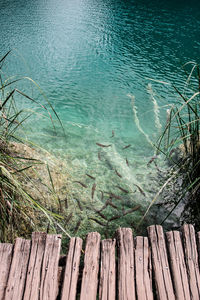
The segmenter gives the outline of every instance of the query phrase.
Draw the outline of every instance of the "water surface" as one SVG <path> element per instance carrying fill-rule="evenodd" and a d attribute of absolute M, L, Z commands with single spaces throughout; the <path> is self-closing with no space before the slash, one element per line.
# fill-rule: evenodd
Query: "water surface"
<path fill-rule="evenodd" d="M 172 92 L 171 88 L 148 80 L 150 78 L 174 83 L 180 88 L 184 74 L 180 66 L 189 61 L 198 61 L 200 41 L 200 2 L 172 1 L 142 1 L 52 0 L 46 1 L 42 0 L 16 1 L 0 1 L 0 42 L 0 50 L 1 56 L 11 49 L 13 50 L 4 67 L 5 73 L 9 75 L 29 76 L 39 84 L 59 116 L 65 130 L 65 135 L 57 122 L 55 133 L 51 123 L 38 114 L 32 117 L 27 124 L 26 131 L 27 136 L 40 145 L 66 159 L 71 173 L 74 177 L 84 181 L 86 172 L 96 176 L 99 189 L 113 189 L 118 182 L 131 190 L 135 195 L 130 197 L 132 202 L 149 202 L 159 187 L 154 181 L 156 174 L 156 167 L 147 168 L 147 164 L 154 152 L 152 145 L 156 140 L 161 129 L 155 120 L 155 116 L 164 127 L 168 105 L 177 101 Z M 26 80 L 18 86 L 45 104 L 45 100 Z M 20 97 L 19 106 L 29 109 L 36 107 Z M 160 108 L 157 114 L 151 97 L 152 93 Z M 144 189 L 146 197 L 142 196 L 134 184 L 140 185 Z M 107 148 L 101 148 L 95 143 L 112 144 Z M 137 116 L 142 130 L 139 130 Z M 117 176 L 116 170 L 120 173 L 122 177 Z M 131 147 L 123 149 L 129 143 Z M 90 197 L 88 192 L 83 197 Z M 41 108 L 35 110 L 41 113 Z"/>

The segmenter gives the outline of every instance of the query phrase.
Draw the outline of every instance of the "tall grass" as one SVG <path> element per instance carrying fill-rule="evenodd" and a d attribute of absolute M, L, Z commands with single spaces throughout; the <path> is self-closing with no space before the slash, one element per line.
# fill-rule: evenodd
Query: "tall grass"
<path fill-rule="evenodd" d="M 190 62 L 184 65 L 184 69 L 187 77 L 184 85 L 182 89 L 178 88 L 173 84 L 174 94 L 176 101 L 171 107 L 167 114 L 168 115 L 166 125 L 157 143 L 157 153 L 162 152 L 166 157 L 170 165 L 171 172 L 168 173 L 172 174 L 168 177 L 162 186 L 166 186 L 168 181 L 172 181 L 175 186 L 181 180 L 182 184 L 179 187 L 179 191 L 172 195 L 173 200 L 171 209 L 163 219 L 162 224 L 166 221 L 179 204 L 183 211 L 180 217 L 182 222 L 190 222 L 194 224 L 199 231 L 200 227 L 200 175 L 200 96 L 200 72 L 199 65 L 193 62 Z"/>
<path fill-rule="evenodd" d="M 50 178 L 51 175 L 49 167 L 44 164 L 40 159 L 29 157 L 21 153 L 17 153 L 12 146 L 14 141 L 23 144 L 23 139 L 17 136 L 17 131 L 31 115 L 25 109 L 17 110 L 15 96 L 17 93 L 19 97 L 28 99 L 28 101 L 34 102 L 47 112 L 53 124 L 52 113 L 56 116 L 59 122 L 61 123 L 56 113 L 48 102 L 47 103 L 53 113 L 44 105 L 41 104 L 17 88 L 17 83 L 25 79 L 12 77 L 7 79 L 3 72 L 3 66 L 6 62 L 7 56 L 11 54 L 9 50 L 0 60 L 0 216 L 0 242 L 13 241 L 16 235 L 21 235 L 25 236 L 30 235 L 33 230 L 46 230 L 47 223 L 54 230 L 59 226 L 59 222 L 62 218 L 57 212 L 53 212 L 46 206 L 44 201 L 40 201 L 34 197 L 33 189 L 38 190 L 36 185 L 32 184 L 33 181 L 29 174 L 30 170 L 36 166 L 43 165 L 47 170 Z M 48 188 L 56 198 L 55 193 L 52 180 L 50 180 L 52 186 Z M 28 182 L 32 189 L 28 191 L 25 185 Z"/>

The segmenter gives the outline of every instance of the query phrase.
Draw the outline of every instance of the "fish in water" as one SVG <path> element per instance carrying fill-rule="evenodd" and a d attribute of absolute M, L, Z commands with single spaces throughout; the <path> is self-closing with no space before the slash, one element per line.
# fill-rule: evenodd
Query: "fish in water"
<path fill-rule="evenodd" d="M 117 175 L 118 176 L 121 178 L 122 178 L 122 176 L 115 168 L 115 172 Z"/>
<path fill-rule="evenodd" d="M 74 198 L 77 202 L 78 206 L 81 211 L 83 211 L 82 205 L 81 204 L 79 200 L 80 199 Z"/>
<path fill-rule="evenodd" d="M 95 179 L 96 178 L 91 175 L 87 173 L 86 172 L 86 176 L 87 176 L 92 179 L 95 180 Z"/>
<path fill-rule="evenodd" d="M 74 230 L 74 234 L 76 234 L 81 224 L 81 220 L 79 220 L 76 225 L 75 229 Z"/>
<path fill-rule="evenodd" d="M 112 200 L 108 199 L 107 202 L 107 204 L 116 209 L 118 209 L 118 207 L 112 203 Z"/>
<path fill-rule="evenodd" d="M 147 168 L 157 157 L 156 155 L 154 156 L 153 156 L 147 164 Z"/>
<path fill-rule="evenodd" d="M 132 146 L 131 145 L 131 144 L 128 145 L 122 148 L 122 150 L 124 150 Z"/>
<path fill-rule="evenodd" d="M 174 153 L 176 152 L 176 149 L 174 148 L 170 151 L 169 156 L 169 157 Z"/>
<path fill-rule="evenodd" d="M 123 216 L 124 216 L 137 210 L 140 209 L 141 206 L 139 205 L 136 206 L 123 212 Z"/>
<path fill-rule="evenodd" d="M 100 210 L 97 211 L 100 212 L 104 210 L 108 205 L 107 200 L 106 203 L 102 206 Z"/>
<path fill-rule="evenodd" d="M 94 221 L 98 224 L 102 226 L 106 226 L 107 225 L 95 218 L 90 217 L 89 219 Z"/>
<path fill-rule="evenodd" d="M 122 215 L 118 215 L 114 216 L 107 221 L 112 221 L 120 218 L 121 216 Z"/>
<path fill-rule="evenodd" d="M 116 186 L 116 187 L 125 193 L 129 193 L 129 191 L 119 186 Z"/>
<path fill-rule="evenodd" d="M 87 188 L 87 185 L 79 181 L 73 181 L 76 183 L 80 184 L 82 187 Z"/>
<path fill-rule="evenodd" d="M 127 157 L 126 160 L 126 165 L 129 166 L 129 163 Z"/>
<path fill-rule="evenodd" d="M 102 153 L 98 152 L 98 159 L 101 160 L 101 154 Z"/>
<path fill-rule="evenodd" d="M 110 197 L 113 198 L 120 200 L 121 200 L 123 199 L 119 196 L 113 193 L 110 193 Z"/>
<path fill-rule="evenodd" d="M 134 184 L 138 189 L 143 196 L 146 196 L 145 192 L 143 191 L 141 187 L 136 184 Z"/>
<path fill-rule="evenodd" d="M 96 184 L 94 183 L 92 187 L 92 191 L 91 196 L 93 200 L 94 197 L 94 193 L 96 189 Z"/>
<path fill-rule="evenodd" d="M 111 145 L 112 144 L 106 145 L 98 143 L 95 144 L 101 147 L 110 147 Z"/>
<path fill-rule="evenodd" d="M 114 129 L 113 131 L 112 129 L 112 134 L 111 138 L 113 138 L 115 135 Z"/>
<path fill-rule="evenodd" d="M 101 211 L 95 210 L 94 210 L 96 213 L 104 219 L 107 220 L 107 218 Z"/>
<path fill-rule="evenodd" d="M 70 221 L 73 215 L 72 211 L 66 218 L 65 221 L 65 225 Z"/>
<path fill-rule="evenodd" d="M 158 167 L 156 161 L 154 161 L 155 166 L 158 172 L 162 172 L 161 171 Z"/>

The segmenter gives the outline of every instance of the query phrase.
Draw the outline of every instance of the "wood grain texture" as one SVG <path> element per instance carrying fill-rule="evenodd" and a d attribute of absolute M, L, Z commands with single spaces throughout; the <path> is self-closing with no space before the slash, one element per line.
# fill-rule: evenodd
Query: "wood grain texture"
<path fill-rule="evenodd" d="M 108 239 L 107 240 L 103 240 L 101 243 L 101 265 L 100 278 L 100 282 L 99 299 L 102 300 L 113 300 L 115 299 L 116 281 L 115 252 L 115 250 L 116 240 Z"/>
<path fill-rule="evenodd" d="M 31 251 L 30 256 L 27 275 L 24 297 L 25 300 L 36 300 L 40 299 L 40 292 L 41 274 L 43 259 L 45 249 L 46 237 L 46 233 L 40 233 L 36 232 L 32 234 L 32 236 Z"/>
<path fill-rule="evenodd" d="M 57 296 L 58 290 L 58 266 L 60 253 L 61 243 L 61 235 L 47 235 L 46 238 L 45 248 L 41 273 L 40 297 L 39 299 L 42 300 L 55 300 Z"/>
<path fill-rule="evenodd" d="M 27 271 L 28 263 L 30 252 L 30 242 L 29 240 L 25 240 L 21 238 L 17 238 L 14 247 L 13 257 L 10 270 L 8 279 L 7 286 L 4 299 L 7 300 L 21 300 L 23 296 L 26 277 Z"/>
<path fill-rule="evenodd" d="M 121 228 L 117 230 L 117 243 L 118 257 L 115 257 L 116 241 L 109 239 L 102 241 L 100 250 L 100 233 L 89 233 L 86 240 L 86 247 L 84 253 L 84 266 L 82 278 L 80 300 L 124 300 L 153 300 L 155 296 L 152 291 L 152 283 L 155 283 L 157 295 L 156 300 L 200 300 L 200 271 L 199 267 L 200 251 L 200 231 L 196 237 L 193 225 L 184 225 L 181 233 L 177 231 L 166 232 L 166 243 L 162 227 L 154 224 L 148 228 L 149 242 L 147 237 L 137 237 L 133 240 L 131 228 Z M 10 244 L 0 244 L 0 300 L 54 300 L 59 299 L 64 300 L 74 300 L 78 297 L 77 292 L 77 285 L 82 245 L 83 241 L 79 238 L 71 238 L 67 257 L 60 257 L 61 235 L 48 235 L 44 233 L 32 233 L 32 242 L 17 237 L 14 247 Z M 100 274 L 98 278 L 100 252 L 101 254 L 101 265 Z M 60 292 L 58 297 L 58 285 L 60 275 Z M 97 292 L 99 282 L 99 294 Z"/>
<path fill-rule="evenodd" d="M 3 300 L 7 284 L 8 277 L 10 269 L 10 267 L 12 259 L 12 255 L 13 245 L 11 244 L 2 243 L 1 245 L 0 243 L 0 300 Z"/>
<path fill-rule="evenodd" d="M 184 256 L 180 232 L 176 231 L 171 231 L 166 233 L 167 241 L 167 246 L 169 255 L 169 259 L 174 286 L 176 297 L 177 300 L 190 300 L 190 294 L 186 266 Z"/>
<path fill-rule="evenodd" d="M 78 238 L 71 238 L 70 243 L 67 259 L 65 271 L 63 284 L 61 300 L 75 300 L 76 298 L 77 280 L 78 282 L 79 269 L 80 259 L 82 247 L 82 239 Z"/>
<path fill-rule="evenodd" d="M 136 299 L 135 294 L 135 289 L 134 268 L 134 254 L 133 239 L 132 230 L 129 228 L 119 228 L 117 231 L 118 256 L 118 299 L 121 300 L 134 300 Z"/>
<path fill-rule="evenodd" d="M 183 241 L 184 247 L 185 257 L 185 261 L 187 269 L 189 283 L 191 296 L 191 299 L 195 300 L 200 299 L 200 278 L 198 260 L 197 250 L 195 234 L 194 227 L 191 225 L 184 225 L 182 228 Z"/>
<path fill-rule="evenodd" d="M 100 234 L 96 232 L 92 232 L 87 235 L 85 252 L 84 263 L 83 277 L 82 278 L 81 293 L 80 300 L 96 300 L 97 293 L 98 279 L 99 264 L 100 250 Z"/>
<path fill-rule="evenodd" d="M 165 242 L 165 239 L 162 227 L 158 225 L 153 225 L 149 227 L 148 228 L 148 235 L 150 240 L 152 256 L 152 264 L 154 273 L 157 296 L 158 300 L 175 300 L 175 296 L 173 288 L 168 260 Z"/>
<path fill-rule="evenodd" d="M 145 237 L 139 236 L 135 238 L 135 265 L 136 289 L 137 299 L 140 300 L 153 300 L 152 283 L 152 274 L 151 259 L 151 255 L 147 237 Z"/>

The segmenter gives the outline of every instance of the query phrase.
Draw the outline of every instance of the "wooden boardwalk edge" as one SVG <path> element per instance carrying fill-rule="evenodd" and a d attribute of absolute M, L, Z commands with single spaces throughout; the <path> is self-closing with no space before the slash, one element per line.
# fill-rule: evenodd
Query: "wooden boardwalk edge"
<path fill-rule="evenodd" d="M 4 243 L 0 244 L 0 300 L 2 300 L 4 299 L 4 295 L 6 290 L 7 284 L 10 268 L 11 263 L 12 259 L 13 245 L 11 244 L 2 244 Z"/>
<path fill-rule="evenodd" d="M 135 292 L 135 286 L 134 265 L 134 246 L 132 230 L 129 228 L 119 228 L 117 231 L 118 253 L 118 297 L 120 300 L 125 299 L 130 300 L 134 300 L 136 299 Z"/>
<path fill-rule="evenodd" d="M 190 300 L 190 293 L 188 279 L 185 261 L 184 252 L 181 239 L 181 233 L 177 231 L 171 231 L 166 233 L 167 241 L 167 245 L 169 253 L 169 261 L 171 268 L 171 272 L 173 280 L 175 293 L 178 300 Z"/>
<path fill-rule="evenodd" d="M 111 299 L 115 299 L 116 295 L 116 267 L 115 252 L 116 240 L 108 239 L 107 240 L 103 240 L 101 243 L 101 268 L 100 273 L 99 294 L 99 298 L 102 300 Z"/>
<path fill-rule="evenodd" d="M 66 264 L 64 277 L 63 282 L 62 293 L 61 300 L 75 300 L 76 298 L 77 284 L 79 272 L 79 268 L 81 252 L 82 248 L 82 239 L 78 238 L 71 238 L 70 243 Z"/>
<path fill-rule="evenodd" d="M 153 300 L 152 281 L 152 272 L 151 255 L 151 251 L 150 253 L 148 238 L 146 237 L 139 236 L 135 238 L 135 266 L 136 288 L 136 292 L 138 299 L 149 300 Z"/>
<path fill-rule="evenodd" d="M 151 300 L 155 299 L 162 300 L 200 300 L 200 272 L 199 268 L 200 258 L 200 231 L 196 234 L 192 225 L 184 225 L 180 231 L 172 231 L 164 233 L 162 227 L 158 225 L 148 226 L 148 237 L 137 236 L 134 238 L 131 228 L 119 228 L 116 233 L 116 239 L 101 240 L 100 234 L 96 232 L 91 232 L 87 236 L 85 249 L 81 250 L 83 242 L 79 237 L 71 238 L 67 255 L 63 267 L 59 267 L 59 262 L 61 247 L 61 236 L 42 233 L 32 233 L 32 241 L 17 238 L 15 244 L 0 244 L 0 300 L 73 300 L 77 299 L 84 300 L 108 300 Z M 82 276 L 80 279 L 80 266 L 81 256 L 85 256 Z M 63 276 L 59 287 L 59 273 L 62 269 Z M 80 295 L 77 294 L 77 288 L 80 285 Z M 81 284 L 78 285 L 78 280 L 81 280 Z"/>
<path fill-rule="evenodd" d="M 170 270 L 167 254 L 166 246 L 165 242 L 165 238 L 162 227 L 158 225 L 154 225 L 156 226 L 152 226 L 148 227 L 148 233 L 151 245 L 152 261 L 155 277 L 156 292 L 157 292 L 158 299 L 175 300 L 175 296 L 173 288 Z"/>

